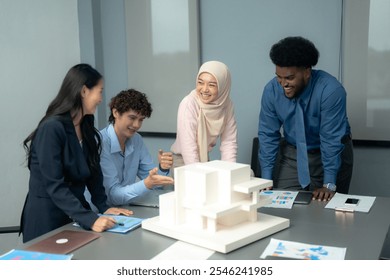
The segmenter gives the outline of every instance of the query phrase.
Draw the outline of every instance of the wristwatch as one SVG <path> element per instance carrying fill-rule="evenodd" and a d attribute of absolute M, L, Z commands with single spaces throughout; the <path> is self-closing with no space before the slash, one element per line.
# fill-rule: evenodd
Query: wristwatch
<path fill-rule="evenodd" d="M 329 190 L 335 192 L 337 187 L 336 186 L 336 185 L 332 183 L 329 183 L 322 185 L 327 188 Z"/>

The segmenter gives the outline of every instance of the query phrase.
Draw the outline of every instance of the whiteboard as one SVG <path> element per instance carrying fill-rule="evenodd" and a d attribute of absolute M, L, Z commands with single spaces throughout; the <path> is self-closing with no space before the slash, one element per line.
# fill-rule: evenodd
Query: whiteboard
<path fill-rule="evenodd" d="M 342 72 L 342 80 L 347 92 L 347 109 L 354 139 L 364 140 L 385 141 L 390 141 L 390 73 L 389 69 L 390 61 L 390 38 L 389 34 L 390 26 L 390 1 L 386 0 L 373 0 L 369 1 L 361 0 L 345 0 L 344 5 L 343 33 Z"/>
<path fill-rule="evenodd" d="M 200 63 L 198 25 L 198 0 L 146 0 L 144 1 L 125 1 L 126 34 L 127 39 L 128 79 L 128 87 L 137 89 L 147 95 L 153 110 L 150 120 L 145 120 L 140 132 L 176 133 L 177 112 L 180 101 L 195 87 L 195 82 Z"/>

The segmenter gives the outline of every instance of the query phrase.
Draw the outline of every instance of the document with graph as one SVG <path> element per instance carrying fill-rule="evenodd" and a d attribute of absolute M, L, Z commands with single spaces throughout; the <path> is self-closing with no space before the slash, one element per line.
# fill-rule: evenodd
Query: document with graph
<path fill-rule="evenodd" d="M 310 244 L 288 241 L 271 238 L 270 243 L 264 251 L 260 258 L 266 259 L 268 256 L 293 259 L 310 260 L 345 260 L 346 248 L 340 247 L 336 247 L 313 244 Z"/>
<path fill-rule="evenodd" d="M 263 191 L 258 194 L 261 196 L 267 196 L 272 197 L 272 201 L 271 204 L 266 205 L 263 207 L 278 208 L 286 208 L 291 209 L 293 205 L 295 199 L 298 193 L 297 191 L 286 191 L 266 190 L 268 191 Z"/>

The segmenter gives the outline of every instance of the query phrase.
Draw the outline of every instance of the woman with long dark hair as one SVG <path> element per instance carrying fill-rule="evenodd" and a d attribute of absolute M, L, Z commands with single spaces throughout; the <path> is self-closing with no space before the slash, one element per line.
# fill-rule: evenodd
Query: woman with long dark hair
<path fill-rule="evenodd" d="M 22 214 L 21 223 L 21 231 L 23 235 L 23 243 L 73 221 L 78 222 L 83 228 L 101 232 L 114 226 L 116 221 L 111 217 L 101 216 L 92 211 L 84 196 L 85 186 L 91 194 L 91 200 L 100 213 L 132 215 L 132 211 L 119 208 L 110 208 L 106 203 L 107 198 L 105 192 L 100 165 L 101 138 L 94 125 L 94 114 L 98 105 L 102 101 L 103 80 L 102 75 L 88 64 L 78 64 L 71 68 L 66 75 L 57 95 L 48 107 L 45 115 L 39 123 L 37 127 L 23 142 L 27 154 L 28 166 L 30 173 L 29 188 Z"/>

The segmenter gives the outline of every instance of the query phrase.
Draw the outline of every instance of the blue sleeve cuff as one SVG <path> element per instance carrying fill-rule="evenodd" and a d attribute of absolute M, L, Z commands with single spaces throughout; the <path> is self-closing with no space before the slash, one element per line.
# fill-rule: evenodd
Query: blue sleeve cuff
<path fill-rule="evenodd" d="M 262 171 L 261 176 L 261 178 L 266 179 L 272 180 L 272 171 L 270 170 L 262 170 L 261 173 Z"/>
<path fill-rule="evenodd" d="M 324 176 L 323 184 L 332 183 L 332 184 L 336 184 L 336 175 L 326 174 Z"/>
<path fill-rule="evenodd" d="M 163 174 L 164 175 L 165 175 L 169 174 L 170 170 L 171 169 L 163 169 L 159 163 L 159 172 L 160 170 Z"/>

